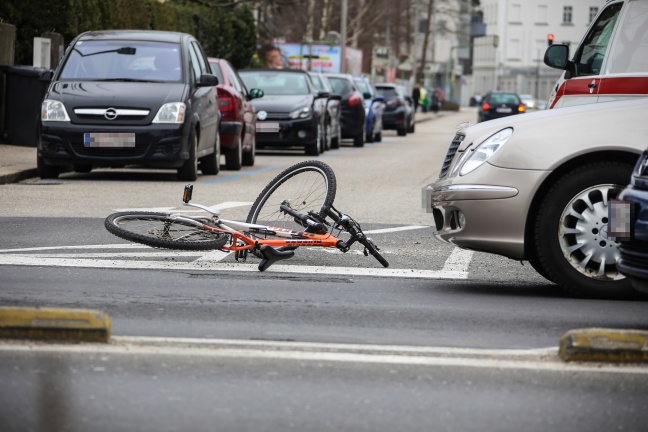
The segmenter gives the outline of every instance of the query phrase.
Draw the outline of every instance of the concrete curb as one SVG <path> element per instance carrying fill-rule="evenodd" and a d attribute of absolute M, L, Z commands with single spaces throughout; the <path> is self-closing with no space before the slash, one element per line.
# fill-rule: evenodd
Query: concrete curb
<path fill-rule="evenodd" d="M 597 328 L 570 330 L 561 337 L 559 347 L 559 356 L 564 361 L 588 361 L 621 362 L 627 363 L 648 362 L 648 331 L 634 330 L 622 330 Z"/>
<path fill-rule="evenodd" d="M 18 182 L 25 179 L 37 177 L 38 173 L 37 168 L 29 168 L 31 169 L 26 169 L 6 174 L 0 174 L 0 184 L 9 184 Z"/>
<path fill-rule="evenodd" d="M 0 307 L 0 338 L 42 340 L 58 340 L 92 342 L 109 342 L 112 327 L 108 315 L 100 311 L 94 310 L 57 308 Z"/>

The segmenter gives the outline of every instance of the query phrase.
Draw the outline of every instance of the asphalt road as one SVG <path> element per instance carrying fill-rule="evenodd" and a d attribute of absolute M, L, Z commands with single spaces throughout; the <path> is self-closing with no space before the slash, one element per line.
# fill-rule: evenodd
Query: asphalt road
<path fill-rule="evenodd" d="M 558 339 L 569 329 L 591 327 L 648 329 L 646 301 L 569 299 L 525 264 L 489 255 L 462 251 L 433 239 L 431 215 L 421 211 L 420 188 L 434 179 L 458 122 L 475 119 L 472 111 L 446 115 L 417 126 L 416 134 L 401 138 L 388 131 L 383 142 L 358 149 L 347 146 L 319 157 L 334 168 L 338 181 L 337 207 L 356 218 L 382 249 L 391 266 L 387 270 L 358 250 L 343 255 L 310 248 L 260 274 L 253 258 L 242 264 L 221 253 L 178 253 L 131 245 L 109 234 L 102 226 L 106 215 L 124 209 L 178 209 L 184 184 L 175 180 L 173 171 L 101 170 L 87 174 L 66 174 L 56 181 L 29 180 L 0 187 L 0 306 L 48 306 L 99 309 L 110 315 L 113 335 L 111 344 L 70 344 L 0 341 L 0 429 L 4 431 L 43 430 L 316 430 L 499 430 L 644 430 L 648 415 L 648 368 L 640 365 L 566 364 L 557 358 Z M 246 218 L 248 207 L 266 183 L 282 169 L 305 158 L 302 153 L 258 154 L 256 166 L 197 179 L 193 201 L 224 207 L 223 218 Z"/>

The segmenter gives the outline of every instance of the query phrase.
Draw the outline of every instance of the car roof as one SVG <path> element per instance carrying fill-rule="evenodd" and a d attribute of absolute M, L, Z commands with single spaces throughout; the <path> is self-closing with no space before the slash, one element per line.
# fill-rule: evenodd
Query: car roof
<path fill-rule="evenodd" d="M 150 30 L 103 30 L 101 31 L 91 31 L 83 33 L 78 38 L 78 40 L 133 40 L 165 42 L 176 43 L 180 43 L 184 37 L 191 37 L 191 35 L 184 33 L 166 31 Z"/>
<path fill-rule="evenodd" d="M 387 83 L 379 83 L 374 85 L 377 87 L 383 87 L 395 88 L 399 87 L 395 84 Z"/>

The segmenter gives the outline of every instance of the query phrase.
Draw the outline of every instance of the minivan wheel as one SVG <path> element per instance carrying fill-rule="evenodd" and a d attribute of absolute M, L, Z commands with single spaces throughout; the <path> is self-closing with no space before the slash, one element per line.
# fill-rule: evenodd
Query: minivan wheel
<path fill-rule="evenodd" d="M 196 132 L 192 131 L 189 142 L 189 158 L 182 166 L 177 169 L 177 174 L 178 180 L 185 181 L 195 181 L 197 178 L 198 164 L 197 155 L 196 157 L 198 140 L 197 139 Z"/>
<path fill-rule="evenodd" d="M 213 153 L 201 158 L 200 159 L 200 169 L 203 175 L 217 175 L 220 170 L 220 142 L 218 137 L 217 137 L 214 144 L 214 149 Z"/>
<path fill-rule="evenodd" d="M 581 166 L 570 171 L 555 182 L 551 187 L 541 203 L 534 222 L 534 240 L 538 263 L 543 268 L 547 278 L 560 286 L 564 291 L 577 296 L 617 298 L 634 294 L 630 281 L 617 270 L 616 263 L 619 258 L 618 243 L 608 238 L 608 205 L 611 200 L 616 198 L 627 183 L 633 166 L 619 162 L 596 162 Z"/>
<path fill-rule="evenodd" d="M 406 126 L 404 126 L 402 127 L 397 129 L 397 135 L 400 136 L 406 136 L 407 132 L 407 130 Z"/>
<path fill-rule="evenodd" d="M 37 156 L 37 170 L 38 176 L 42 179 L 55 179 L 59 177 L 60 169 L 59 165 L 50 165 L 46 164 L 42 157 Z"/>

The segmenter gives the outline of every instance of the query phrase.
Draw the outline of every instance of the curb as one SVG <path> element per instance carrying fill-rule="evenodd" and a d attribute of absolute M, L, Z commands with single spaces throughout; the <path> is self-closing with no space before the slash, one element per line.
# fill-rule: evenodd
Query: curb
<path fill-rule="evenodd" d="M 37 168 L 31 168 L 2 175 L 0 175 L 0 184 L 9 184 L 18 182 L 25 179 L 36 177 L 38 176 L 38 172 Z"/>
<path fill-rule="evenodd" d="M 559 356 L 564 361 L 598 361 L 627 363 L 648 362 L 648 331 L 636 330 L 621 330 L 597 328 L 570 330 L 561 337 L 559 347 Z"/>
<path fill-rule="evenodd" d="M 94 342 L 109 342 L 112 327 L 108 315 L 100 311 L 94 310 L 57 308 L 0 307 L 0 338 L 42 340 L 56 340 Z"/>

